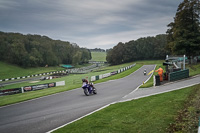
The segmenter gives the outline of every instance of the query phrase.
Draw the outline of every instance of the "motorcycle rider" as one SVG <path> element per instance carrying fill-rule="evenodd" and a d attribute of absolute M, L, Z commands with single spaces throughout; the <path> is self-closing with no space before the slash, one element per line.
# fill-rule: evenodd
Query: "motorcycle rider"
<path fill-rule="evenodd" d="M 82 79 L 83 84 L 85 82 L 87 84 L 89 84 L 89 81 L 86 79 Z"/>
<path fill-rule="evenodd" d="M 145 68 L 143 73 L 144 73 L 145 76 L 146 74 L 146 70 Z"/>
<path fill-rule="evenodd" d="M 82 86 L 88 85 L 87 86 L 88 89 L 89 87 L 89 93 L 91 93 L 92 89 L 91 88 L 88 80 L 86 79 L 82 79 L 83 85 Z"/>

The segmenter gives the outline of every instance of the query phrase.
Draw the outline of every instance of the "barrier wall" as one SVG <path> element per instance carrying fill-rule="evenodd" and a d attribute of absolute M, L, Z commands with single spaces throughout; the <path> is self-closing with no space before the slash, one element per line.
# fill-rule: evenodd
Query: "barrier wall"
<path fill-rule="evenodd" d="M 103 74 L 95 76 L 91 76 L 91 81 L 94 81 L 104 78 L 117 74 L 127 70 L 131 68 L 136 65 L 136 63 L 134 64 L 124 68 L 119 69 L 119 70 L 108 73 Z"/>
<path fill-rule="evenodd" d="M 169 75 L 169 81 L 174 81 L 186 78 L 190 77 L 189 76 L 189 69 L 184 69 L 186 70 L 175 71 L 177 72 L 171 72 Z"/>
<path fill-rule="evenodd" d="M 0 90 L 0 96 L 3 95 L 10 95 L 15 94 L 22 93 L 30 91 L 34 91 L 48 88 L 60 86 L 64 86 L 65 85 L 65 81 L 59 81 L 61 82 L 56 82 L 43 84 L 28 86 L 23 87 L 19 88 L 9 89 L 4 90 Z"/>

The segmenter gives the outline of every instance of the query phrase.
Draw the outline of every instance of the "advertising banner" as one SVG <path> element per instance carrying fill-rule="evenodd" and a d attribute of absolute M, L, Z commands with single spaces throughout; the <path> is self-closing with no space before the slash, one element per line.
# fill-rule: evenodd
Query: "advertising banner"
<path fill-rule="evenodd" d="M 111 75 L 114 75 L 118 73 L 118 71 L 115 71 L 111 72 Z"/>
<path fill-rule="evenodd" d="M 24 92 L 31 91 L 32 91 L 32 86 L 27 86 L 23 88 Z"/>
<path fill-rule="evenodd" d="M 48 84 L 40 84 L 42 85 L 38 85 L 32 86 L 32 89 L 33 91 L 43 89 L 48 88 Z"/>
<path fill-rule="evenodd" d="M 64 86 L 65 85 L 65 81 L 59 81 L 61 82 L 56 82 L 56 86 Z"/>
<path fill-rule="evenodd" d="M 54 83 L 49 83 L 48 85 L 49 89 L 51 87 L 55 87 L 56 84 Z"/>
<path fill-rule="evenodd" d="M 16 94 L 21 92 L 21 88 L 16 88 L 12 89 L 0 90 L 0 95 L 7 95 Z"/>

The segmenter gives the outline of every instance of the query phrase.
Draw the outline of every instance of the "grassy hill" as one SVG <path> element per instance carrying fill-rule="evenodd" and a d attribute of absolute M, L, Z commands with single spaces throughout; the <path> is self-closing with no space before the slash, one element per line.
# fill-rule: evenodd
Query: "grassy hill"
<path fill-rule="evenodd" d="M 91 60 L 94 61 L 106 61 L 106 52 L 91 52 L 92 58 Z"/>
<path fill-rule="evenodd" d="M 25 76 L 29 76 L 30 75 L 44 73 L 54 71 L 63 70 L 63 68 L 59 67 L 46 67 L 48 68 L 42 67 L 30 68 L 26 68 L 26 69 L 15 65 L 2 62 L 0 62 L 0 79 L 13 78 Z"/>

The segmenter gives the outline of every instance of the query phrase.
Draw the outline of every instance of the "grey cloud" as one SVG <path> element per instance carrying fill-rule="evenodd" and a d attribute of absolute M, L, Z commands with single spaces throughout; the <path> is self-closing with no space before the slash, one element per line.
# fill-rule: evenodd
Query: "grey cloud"
<path fill-rule="evenodd" d="M 93 48 L 96 47 L 109 48 L 115 45 L 121 41 L 127 41 L 135 39 L 146 36 L 155 35 L 161 33 L 165 33 L 166 25 L 172 21 L 176 11 L 177 7 L 181 0 L 125 0 L 121 1 L 111 0 L 103 0 L 99 1 L 95 0 L 55 0 L 18 0 L 17 2 L 14 0 L 0 0 L 0 31 L 18 32 L 26 34 L 28 33 L 45 35 L 55 39 L 74 42 L 83 47 Z"/>

